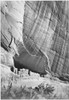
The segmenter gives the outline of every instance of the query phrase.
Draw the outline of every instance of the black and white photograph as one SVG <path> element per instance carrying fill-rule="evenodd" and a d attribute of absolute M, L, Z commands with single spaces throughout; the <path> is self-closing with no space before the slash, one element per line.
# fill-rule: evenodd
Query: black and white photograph
<path fill-rule="evenodd" d="M 0 99 L 3 100 L 15 100 L 13 99 L 20 100 L 26 99 L 29 100 L 34 100 L 34 99 L 38 100 L 39 99 L 44 100 L 53 99 L 51 100 L 62 99 L 67 99 L 69 100 L 69 1 L 67 0 L 50 0 L 52 1 L 44 0 L 46 1 L 40 0 L 27 0 L 29 1 L 23 0 L 14 0 L 12 1 L 8 0 L 4 0 L 0 2 L 0 44 L 1 42 L 0 49 L 0 60 L 1 58 L 0 65 L 0 95 L 1 95 Z"/>

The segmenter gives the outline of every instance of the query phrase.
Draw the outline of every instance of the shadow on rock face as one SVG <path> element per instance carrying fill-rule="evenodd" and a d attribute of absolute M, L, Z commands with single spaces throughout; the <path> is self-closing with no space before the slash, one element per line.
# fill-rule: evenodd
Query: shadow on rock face
<path fill-rule="evenodd" d="M 46 56 L 41 52 L 40 51 L 37 53 L 40 53 L 34 56 L 29 54 L 24 47 L 21 46 L 21 51 L 19 56 L 16 56 L 15 54 L 14 60 L 14 64 L 16 68 L 20 69 L 25 68 L 37 73 L 44 74 L 46 74 L 45 70 L 47 66 L 48 69 L 48 62 Z M 20 50 L 19 49 L 19 51 L 20 51 Z"/>

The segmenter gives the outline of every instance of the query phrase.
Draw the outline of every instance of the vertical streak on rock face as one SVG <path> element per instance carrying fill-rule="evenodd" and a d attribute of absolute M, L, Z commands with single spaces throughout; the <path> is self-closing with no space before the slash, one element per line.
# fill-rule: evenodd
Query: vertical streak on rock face
<path fill-rule="evenodd" d="M 69 18 L 69 1 L 66 1 L 65 4 L 65 12 L 68 16 Z"/>
<path fill-rule="evenodd" d="M 7 46 L 8 48 L 9 43 L 11 44 L 10 46 L 13 50 L 14 48 L 16 52 L 18 51 L 14 39 L 13 39 L 12 43 L 10 43 L 11 39 L 11 34 L 12 36 L 12 37 L 19 41 L 23 43 L 24 47 L 25 47 L 25 51 L 30 51 L 30 55 L 27 55 L 32 59 L 31 54 L 32 56 L 33 55 L 36 55 L 35 52 L 37 51 L 37 55 L 38 55 L 39 52 L 39 56 L 40 55 L 39 51 L 41 50 L 47 58 L 50 58 L 51 62 L 52 70 L 56 71 L 57 73 L 58 66 L 61 70 L 60 65 L 60 58 L 61 58 L 62 63 L 63 61 L 62 67 L 63 70 L 64 70 L 65 67 L 66 71 L 63 73 L 69 73 L 69 71 L 67 70 L 69 66 L 69 47 L 68 43 L 69 37 L 69 27 L 68 29 L 69 23 L 69 18 L 67 19 L 68 15 L 69 17 L 68 13 L 69 7 L 68 8 L 69 2 L 64 3 L 66 4 L 64 8 L 62 7 L 63 3 L 62 5 L 63 2 L 54 2 L 54 8 L 53 6 L 53 2 L 45 2 L 41 1 L 39 8 L 39 10 L 35 9 L 37 8 L 36 5 L 37 2 L 30 2 L 29 0 L 29 4 L 26 6 L 26 10 L 25 10 L 27 15 L 25 17 L 24 14 L 24 3 L 26 2 L 18 1 L 6 1 L 1 3 L 1 23 L 2 29 L 1 27 L 2 34 L 1 34 L 3 38 L 2 37 L 3 44 L 4 42 Z M 25 39 L 26 43 L 26 45 L 24 45 L 23 40 L 26 32 L 26 34 L 27 34 Z M 67 43 L 67 47 L 62 48 L 65 41 Z M 24 28 L 25 32 L 24 34 L 23 32 L 23 28 Z M 55 11 L 55 6 L 57 9 L 57 11 Z M 23 15 L 26 19 L 25 21 L 23 17 Z M 65 29 L 66 32 L 64 32 L 64 27 Z M 38 49 L 38 51 L 36 48 L 37 45 Z M 61 52 L 65 52 L 65 54 L 64 54 Z M 28 54 L 29 52 L 25 52 Z M 22 57 L 24 57 L 24 53 Z M 59 27 L 59 28 L 56 27 L 60 26 Z M 63 72 L 63 71 L 60 72 L 60 73 Z M 25 23 L 23 22 L 26 21 Z M 27 37 L 29 36 L 30 38 Z M 23 47 L 19 48 L 20 49 Z M 66 48 L 66 53 L 65 51 Z M 46 56 L 49 55 L 48 57 Z M 51 45 L 52 43 L 52 47 Z M 35 51 L 34 49 L 35 47 Z M 48 50 L 48 54 L 47 52 Z M 60 56 L 59 58 L 59 54 Z M 52 59 L 53 57 L 53 61 Z M 56 39 L 53 39 L 54 38 Z M 21 50 L 20 51 L 21 53 Z M 65 58 L 64 56 L 65 55 Z M 21 59 L 21 56 L 20 57 Z M 66 59 L 68 60 L 65 60 Z M 34 60 L 33 61 L 34 63 Z"/>
<path fill-rule="evenodd" d="M 35 19 L 33 18 L 35 20 L 32 20 L 32 18 L 33 14 L 35 14 L 34 10 L 32 9 L 33 10 L 29 9 L 32 8 L 30 6 L 26 4 L 25 9 L 25 13 L 27 10 L 32 10 L 30 11 L 28 12 L 24 15 L 28 18 L 26 18 L 27 20 L 24 19 L 24 24 L 26 24 L 26 26 L 24 26 L 25 31 L 24 32 L 26 33 L 23 34 L 25 38 L 26 37 L 27 37 L 27 39 L 23 38 L 25 39 L 23 39 L 26 47 L 32 56 L 31 49 L 28 48 L 31 47 L 32 49 L 33 46 L 31 42 L 30 43 L 32 37 L 32 41 L 34 45 L 35 43 L 38 49 L 37 55 L 40 49 L 41 50 L 47 58 L 49 62 L 49 60 L 48 57 L 46 53 L 47 53 L 47 50 L 45 49 L 49 48 L 50 43 L 51 39 L 49 38 L 51 38 L 51 34 L 47 35 L 46 33 L 48 32 L 46 32 L 48 28 L 49 22 L 49 18 L 45 19 L 45 17 L 44 19 L 47 8 L 46 2 L 41 2 L 41 6 L 40 7 L 38 15 L 37 13 L 37 18 Z M 33 27 L 30 31 L 29 33 L 25 30 L 28 30 L 30 28 L 28 28 L 30 24 L 32 23 L 31 21 L 30 20 L 34 21 L 34 23 Z M 49 11 L 48 17 L 52 16 L 51 15 L 51 12 Z M 31 2 L 30 5 L 32 5 Z M 45 32 L 42 31 L 46 30 L 45 31 Z M 27 34 L 29 35 L 27 36 L 26 36 Z M 26 41 L 30 40 L 29 41 L 29 42 Z M 30 22 L 31 22 L 31 23 L 28 23 Z M 46 37 L 48 38 L 45 38 Z M 30 46 L 27 46 L 28 45 Z M 34 50 L 33 51 L 34 53 Z"/>

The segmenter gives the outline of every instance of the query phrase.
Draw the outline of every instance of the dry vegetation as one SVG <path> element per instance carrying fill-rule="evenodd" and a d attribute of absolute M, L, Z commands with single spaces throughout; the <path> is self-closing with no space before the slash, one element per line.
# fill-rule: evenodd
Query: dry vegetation
<path fill-rule="evenodd" d="M 25 69 L 23 74 L 25 75 L 20 76 L 13 73 L 12 73 L 8 67 L 2 64 L 1 65 L 1 98 L 4 99 L 69 99 L 69 83 L 65 83 L 60 81 L 56 78 L 52 79 L 54 78 L 51 79 L 49 75 L 45 76 L 44 78 L 39 76 L 38 75 L 33 73 L 33 75 L 29 76 L 27 73 L 27 69 L 26 71 Z"/>
<path fill-rule="evenodd" d="M 1 69 L 1 99 L 69 99 L 69 82 L 63 82 L 58 79 L 59 78 L 52 77 L 49 75 L 45 75 L 45 77 L 41 77 L 37 74 L 31 72 L 31 74 L 29 77 L 27 70 L 23 69 L 25 70 L 20 75 L 16 75 L 16 74 L 10 71 L 10 67 L 13 66 L 14 66 L 13 58 L 12 54 L 13 54 L 12 52 L 10 53 L 5 52 L 3 48 L 1 48 L 1 65 L 0 63 Z M 16 33 L 17 34 L 19 30 L 19 33 L 23 33 L 20 31 L 22 31 L 23 13 L 23 3 L 19 2 L 15 3 L 13 2 L 9 3 L 8 1 L 6 5 L 6 1 L 5 3 L 4 1 L 2 5 L 4 5 L 2 11 L 1 10 L 2 24 L 2 30 L 4 35 L 8 35 L 5 33 L 7 33 L 8 28 L 9 26 L 10 32 L 14 33 L 15 33 L 15 35 L 13 34 L 12 33 L 13 37 L 14 37 L 18 40 L 20 40 L 22 43 L 22 35 L 18 34 L 17 39 L 16 37 Z M 11 46 L 11 48 L 15 49 L 15 50 L 17 54 L 17 49 L 14 43 Z M 10 40 L 10 35 L 9 35 L 10 33 L 9 32 L 8 37 Z M 12 19 L 11 22 L 10 20 L 10 16 L 11 18 Z M 12 21 L 14 19 L 17 19 L 14 21 Z M 13 27 L 11 30 L 11 26 Z M 7 4 L 8 8 L 6 6 Z M 19 14 L 18 12 L 19 10 Z M 9 21 L 8 19 L 9 17 Z M 16 9 L 13 9 L 14 8 Z"/>
<path fill-rule="evenodd" d="M 28 70 L 26 69 L 27 70 L 23 69 L 22 72 L 21 70 L 19 75 L 18 75 L 12 72 L 11 73 L 10 66 L 10 65 L 14 65 L 13 59 L 11 55 L 5 51 L 3 50 L 5 49 L 1 48 L 2 52 L 1 50 L 1 98 L 4 99 L 59 99 L 57 98 L 62 99 L 69 99 L 69 82 L 65 82 L 61 81 L 57 78 L 55 77 L 50 76 L 52 75 L 45 75 L 44 77 L 40 77 L 40 76 L 41 75 L 31 72 L 29 77 L 28 73 Z M 7 59 L 4 59 L 5 58 Z"/>

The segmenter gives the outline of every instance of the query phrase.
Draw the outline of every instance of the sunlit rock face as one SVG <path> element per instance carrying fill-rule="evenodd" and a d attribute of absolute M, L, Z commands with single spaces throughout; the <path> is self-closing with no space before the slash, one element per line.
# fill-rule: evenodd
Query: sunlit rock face
<path fill-rule="evenodd" d="M 38 54 L 42 55 L 39 52 L 41 51 L 47 58 L 49 64 L 48 65 L 48 66 L 51 70 L 53 72 L 57 75 L 62 76 L 62 74 L 65 75 L 69 75 L 69 45 L 68 40 L 69 36 L 68 32 L 69 34 L 69 18 L 66 12 L 68 12 L 68 7 L 67 5 L 68 3 L 64 1 L 64 2 L 61 1 L 57 2 L 59 1 L 54 2 L 50 1 L 42 2 L 34 1 L 34 4 L 32 1 L 29 1 L 25 2 L 24 18 L 23 33 L 23 39 L 24 45 L 25 45 L 27 50 L 29 51 L 27 52 L 33 56 L 33 58 L 35 58 L 34 55 L 40 55 Z M 16 57 L 17 62 L 20 58 L 21 57 Z M 20 52 L 21 56 L 22 56 L 23 51 Z M 18 61 L 21 63 L 22 63 L 22 61 Z"/>
<path fill-rule="evenodd" d="M 5 2 L 1 2 L 1 10 L 0 8 L 1 14 L 1 31 L 0 29 L 1 35 L 1 48 L 0 46 L 1 52 L 0 51 L 1 58 L 1 62 L 0 66 L 1 70 L 0 74 L 1 78 L 1 99 L 69 99 L 69 20 L 68 9 L 69 2 L 63 1 L 25 1 L 27 2 L 19 1 L 3 1 Z"/>
<path fill-rule="evenodd" d="M 12 2 L 14 1 L 3 1 L 5 2 L 1 2 L 1 44 L 8 52 L 10 47 L 12 49 L 13 49 L 16 51 L 14 52 L 18 54 L 18 52 L 16 44 L 15 45 L 14 41 L 15 43 L 14 38 L 17 42 L 17 40 L 21 42 L 22 43 L 23 42 L 22 35 L 22 31 L 23 17 L 24 10 L 23 7 L 24 9 L 23 5 L 24 7 L 24 2 L 18 2 L 20 1 L 14 2 L 16 1 Z M 18 7 L 19 5 L 19 9 Z"/>
<path fill-rule="evenodd" d="M 15 65 L 14 64 L 13 56 L 9 51 L 9 53 L 2 48 L 0 48 L 1 50 L 1 54 L 0 52 L 1 58 L 1 63 L 5 65 L 10 67 Z"/>
<path fill-rule="evenodd" d="M 14 62 L 16 63 L 14 63 L 17 68 L 19 67 L 20 68 L 24 68 L 22 67 L 29 69 L 38 73 L 42 73 L 42 74 L 44 73 L 45 75 L 45 70 L 47 66 L 48 69 L 48 63 L 47 59 L 43 53 L 38 49 L 40 48 L 36 48 L 34 43 L 34 47 L 31 48 L 33 49 L 28 50 L 27 46 L 26 48 L 27 45 L 23 45 L 26 43 L 23 44 L 24 41 L 23 40 L 24 33 L 23 32 L 23 28 L 24 30 L 23 25 L 24 25 L 23 21 L 24 17 L 23 19 L 24 10 L 23 12 L 24 8 L 23 9 L 24 5 L 24 2 L 12 2 L 8 1 L 6 2 L 2 2 L 1 11 L 2 18 L 1 23 L 2 23 L 1 27 L 2 25 L 1 33 L 2 39 L 1 37 L 2 41 L 2 46 L 5 48 L 9 49 L 13 49 L 15 53 L 14 55 L 16 54 L 20 56 L 15 56 L 14 58 Z M 33 53 L 29 50 L 34 50 L 35 48 L 35 52 Z M 28 43 L 29 47 L 31 46 Z M 31 42 L 29 41 L 28 41 L 29 43 Z M 18 8 L 19 5 L 19 10 Z"/>
<path fill-rule="evenodd" d="M 15 67 L 23 68 L 23 67 L 31 70 L 32 71 L 39 73 L 45 73 L 45 70 L 51 71 L 55 73 L 58 76 L 66 75 L 67 77 L 69 74 L 69 45 L 68 41 L 69 37 L 69 27 L 68 29 L 69 23 L 69 18 L 66 12 L 68 12 L 68 3 L 64 1 L 29 1 L 23 2 L 15 1 L 7 1 L 1 3 L 1 27 L 2 25 L 1 32 L 1 41 L 2 47 L 4 47 L 9 53 L 9 51 L 14 52 L 14 59 Z M 20 56 L 17 56 L 18 54 Z M 17 55 L 15 55 L 16 53 Z"/>

